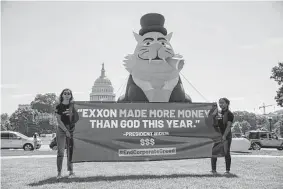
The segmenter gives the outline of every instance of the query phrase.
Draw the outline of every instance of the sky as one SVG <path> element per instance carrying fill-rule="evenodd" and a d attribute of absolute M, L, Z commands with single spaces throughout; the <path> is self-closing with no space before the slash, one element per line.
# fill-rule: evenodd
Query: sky
<path fill-rule="evenodd" d="M 271 69 L 283 60 L 283 2 L 158 2 L 154 3 L 148 2 L 76 2 L 70 1 L 54 2 L 5 2 L 1 1 L 1 16 L 1 113 L 13 113 L 17 108 L 19 104 L 29 104 L 37 94 L 52 92 L 58 95 L 63 88 L 71 88 L 74 93 L 75 100 L 87 101 L 95 80 L 100 76 L 101 64 L 105 62 L 106 75 L 112 82 L 117 98 L 125 92 L 125 86 L 129 74 L 123 66 L 123 61 L 125 56 L 134 52 L 136 42 L 133 33 L 140 30 L 140 19 L 143 14 L 154 12 L 164 15 L 165 19 L 165 27 L 169 33 L 173 32 L 171 43 L 175 52 L 183 55 L 185 62 L 181 77 L 186 93 L 190 95 L 194 102 L 213 102 L 224 96 L 231 100 L 231 109 L 263 113 L 263 110 L 258 108 L 264 103 L 271 106 L 266 109 L 267 113 L 279 109 L 274 99 L 276 92 L 279 87 L 275 81 L 270 79 Z M 196 91 L 194 87 L 203 95 L 205 99 Z"/>

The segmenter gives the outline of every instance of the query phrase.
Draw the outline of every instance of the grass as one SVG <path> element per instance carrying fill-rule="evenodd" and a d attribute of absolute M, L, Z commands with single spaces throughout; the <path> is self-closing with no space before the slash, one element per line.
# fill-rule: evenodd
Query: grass
<path fill-rule="evenodd" d="M 18 188 L 22 189 L 35 188 L 53 189 L 62 188 L 87 189 L 146 189 L 222 189 L 228 188 L 231 189 L 278 189 L 283 188 L 283 158 L 243 158 L 232 156 L 232 173 L 229 177 L 223 174 L 225 167 L 223 158 L 218 158 L 218 170 L 220 174 L 214 176 L 209 173 L 210 167 L 210 159 L 185 160 L 150 162 L 103 163 L 78 163 L 73 165 L 76 173 L 76 178 L 64 178 L 60 181 L 56 181 L 56 158 L 47 158 L 41 159 L 37 158 L 23 159 L 5 159 L 1 160 L 2 167 L 1 170 L 2 181 L 1 185 L 3 189 L 11 189 Z M 66 161 L 64 158 L 63 171 L 63 175 L 67 176 L 66 165 Z"/>

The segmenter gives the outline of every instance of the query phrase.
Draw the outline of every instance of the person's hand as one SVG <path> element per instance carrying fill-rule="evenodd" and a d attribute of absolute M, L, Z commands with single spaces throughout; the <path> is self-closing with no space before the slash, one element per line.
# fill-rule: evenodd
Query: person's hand
<path fill-rule="evenodd" d="M 218 110 L 219 109 L 215 108 L 212 114 L 214 116 L 218 115 Z"/>
<path fill-rule="evenodd" d="M 67 129 L 66 131 L 66 135 L 69 139 L 71 136 L 71 135 L 69 131 Z"/>
<path fill-rule="evenodd" d="M 70 115 L 70 111 L 71 110 L 67 109 L 62 113 L 68 116 Z"/>
<path fill-rule="evenodd" d="M 222 136 L 222 140 L 225 141 L 226 140 L 226 136 Z"/>

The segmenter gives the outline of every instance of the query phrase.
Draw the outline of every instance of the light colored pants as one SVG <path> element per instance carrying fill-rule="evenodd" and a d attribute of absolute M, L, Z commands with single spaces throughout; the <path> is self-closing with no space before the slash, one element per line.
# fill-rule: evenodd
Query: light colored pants
<path fill-rule="evenodd" d="M 62 171 L 62 167 L 64 155 L 65 147 L 67 148 L 67 167 L 68 171 L 73 171 L 73 165 L 71 162 L 73 150 L 73 137 L 71 132 L 71 138 L 66 137 L 66 135 L 64 131 L 60 128 L 58 128 L 57 131 L 56 139 L 57 141 L 57 171 L 60 172 Z"/>

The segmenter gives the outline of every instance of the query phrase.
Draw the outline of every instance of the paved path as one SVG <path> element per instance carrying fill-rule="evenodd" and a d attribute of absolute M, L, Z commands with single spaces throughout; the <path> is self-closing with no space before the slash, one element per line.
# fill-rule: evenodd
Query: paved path
<path fill-rule="evenodd" d="M 36 149 L 39 151 L 52 151 L 49 147 L 49 145 L 42 145 L 40 149 Z M 260 150 L 269 151 L 278 151 L 278 150 L 274 148 L 269 148 L 271 149 L 267 148 L 263 148 Z M 6 149 L 4 150 L 18 151 L 23 151 L 23 149 Z M 231 152 L 233 152 L 232 150 Z"/>
<path fill-rule="evenodd" d="M 5 156 L 1 157 L 1 160 L 6 159 L 18 159 L 33 158 L 53 158 L 57 156 L 55 155 L 33 155 L 29 156 Z"/>
<path fill-rule="evenodd" d="M 9 156 L 1 156 L 1 160 L 8 159 L 18 159 L 35 158 L 56 158 L 56 154 L 52 154 L 34 155 L 30 155 L 10 156 L 8 153 L 7 155 Z M 283 156 L 267 155 L 260 155 L 238 154 L 234 154 L 234 152 L 231 152 L 231 156 L 234 158 L 283 158 Z M 37 150 L 39 151 L 54 151 L 50 149 L 48 145 L 42 145 L 40 149 Z M 23 149 L 9 149 L 9 151 L 23 151 Z M 276 150 L 277 152 L 277 149 L 263 149 L 266 150 Z"/>

